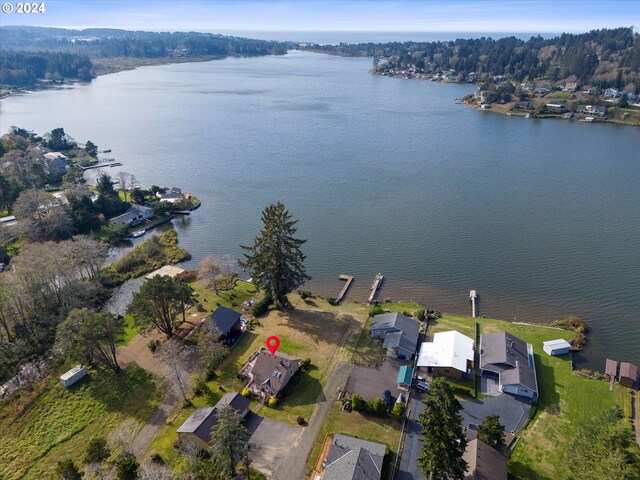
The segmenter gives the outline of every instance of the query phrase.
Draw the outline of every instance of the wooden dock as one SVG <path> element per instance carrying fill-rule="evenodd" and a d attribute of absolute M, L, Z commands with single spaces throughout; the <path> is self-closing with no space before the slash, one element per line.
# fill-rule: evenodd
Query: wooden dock
<path fill-rule="evenodd" d="M 99 168 L 111 167 L 122 166 L 122 165 L 123 164 L 112 159 L 111 160 L 103 161 L 84 166 L 81 167 L 84 171 Z"/>
<path fill-rule="evenodd" d="M 381 285 L 384 278 L 384 276 L 380 273 L 378 273 L 375 277 L 372 285 L 370 294 L 368 298 L 368 303 L 372 303 L 375 297 L 377 292 Z"/>
<path fill-rule="evenodd" d="M 476 318 L 476 304 L 477 294 L 476 290 L 470 290 L 470 295 L 469 295 L 471 303 L 472 309 L 472 317 Z"/>
<path fill-rule="evenodd" d="M 353 281 L 354 277 L 349 275 L 344 274 L 340 274 L 342 275 L 339 275 L 339 279 L 344 281 L 346 282 L 335 301 L 336 305 L 342 301 Z"/>

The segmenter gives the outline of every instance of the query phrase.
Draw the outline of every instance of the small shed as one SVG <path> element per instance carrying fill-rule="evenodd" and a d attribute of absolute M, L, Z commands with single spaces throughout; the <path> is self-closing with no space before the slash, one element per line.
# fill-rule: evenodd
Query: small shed
<path fill-rule="evenodd" d="M 413 374 L 413 369 L 408 366 L 401 366 L 397 378 L 397 388 L 401 390 L 409 390 L 411 386 Z"/>
<path fill-rule="evenodd" d="M 605 375 L 608 376 L 610 381 L 616 379 L 617 377 L 618 366 L 618 362 L 614 360 L 610 359 L 606 359 L 605 370 Z"/>
<path fill-rule="evenodd" d="M 630 388 L 635 388 L 636 384 L 638 380 L 638 367 L 635 365 L 628 362 L 620 362 L 619 383 Z"/>
<path fill-rule="evenodd" d="M 569 352 L 571 346 L 570 343 L 563 339 L 557 339 L 543 342 L 543 349 L 548 355 L 553 356 L 561 355 L 566 354 Z"/>
<path fill-rule="evenodd" d="M 81 365 L 78 365 L 73 368 L 65 373 L 60 377 L 61 384 L 67 388 L 71 386 L 81 379 L 86 376 L 87 372 L 85 368 Z"/>

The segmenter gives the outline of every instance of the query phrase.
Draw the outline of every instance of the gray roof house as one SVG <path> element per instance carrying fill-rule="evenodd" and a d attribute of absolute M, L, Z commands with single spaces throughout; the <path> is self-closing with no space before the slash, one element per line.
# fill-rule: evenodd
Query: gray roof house
<path fill-rule="evenodd" d="M 499 332 L 482 335 L 480 349 L 480 366 L 483 376 L 497 377 L 500 391 L 533 399 L 537 398 L 538 389 L 532 345 L 525 342 L 506 332 Z"/>
<path fill-rule="evenodd" d="M 220 334 L 222 336 L 229 339 L 233 337 L 241 331 L 241 324 L 240 322 L 241 314 L 233 310 L 223 306 L 218 306 L 216 310 L 211 315 L 211 322 L 210 326 L 211 330 L 217 330 Z"/>
<path fill-rule="evenodd" d="M 250 401 L 235 391 L 224 395 L 214 407 L 197 408 L 177 430 L 180 440 L 189 440 L 193 442 L 201 448 L 207 451 L 210 447 L 209 443 L 211 440 L 211 430 L 217 423 L 217 411 L 226 406 L 230 406 L 236 410 L 244 418 L 249 411 Z"/>
<path fill-rule="evenodd" d="M 379 338 L 383 339 L 383 343 L 382 347 L 386 350 L 387 356 L 405 359 L 409 359 L 413 358 L 417 348 L 420 326 L 419 322 L 413 318 L 396 312 L 394 313 L 387 313 L 374 316 L 371 328 L 371 335 L 375 338 Z"/>
<path fill-rule="evenodd" d="M 153 208 L 140 205 L 132 205 L 126 212 L 116 217 L 109 219 L 109 223 L 114 224 L 126 224 L 132 226 L 137 225 L 153 217 L 154 213 Z"/>
<path fill-rule="evenodd" d="M 386 450 L 386 446 L 382 444 L 363 440 L 349 436 L 337 434 L 333 439 L 328 455 L 323 462 L 324 470 L 322 480 L 379 480 L 381 476 L 382 466 Z"/>
<path fill-rule="evenodd" d="M 183 198 L 183 194 L 180 188 L 173 187 L 162 194 L 157 192 L 157 197 L 162 201 L 166 201 L 170 203 L 173 203 L 178 200 Z"/>
<path fill-rule="evenodd" d="M 293 376 L 298 370 L 302 359 L 279 352 L 273 355 L 263 347 L 253 355 L 239 373 L 239 376 L 247 380 L 246 387 L 252 392 L 263 400 L 279 395 Z"/>

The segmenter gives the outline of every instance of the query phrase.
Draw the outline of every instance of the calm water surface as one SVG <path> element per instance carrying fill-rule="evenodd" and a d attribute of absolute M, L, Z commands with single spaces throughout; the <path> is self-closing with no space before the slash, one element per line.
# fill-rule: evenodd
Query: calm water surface
<path fill-rule="evenodd" d="M 480 314 L 512 320 L 547 322 L 569 314 L 582 315 L 593 327 L 584 364 L 602 369 L 605 356 L 640 363 L 640 273 L 640 129 L 629 127 L 521 119 L 474 111 L 453 101 L 474 90 L 473 86 L 382 78 L 368 73 L 372 61 L 295 52 L 282 56 L 148 67 L 98 78 L 89 84 L 13 97 L 0 101 L 2 131 L 15 124 L 42 133 L 61 126 L 78 140 L 91 139 L 118 160 L 145 185 L 178 186 L 199 196 L 204 204 L 194 215 L 175 221 L 182 245 L 193 254 L 192 267 L 206 254 L 241 254 L 238 245 L 253 242 L 262 209 L 267 204 L 281 199 L 299 219 L 299 235 L 309 240 L 305 247 L 313 291 L 336 295 L 341 287 L 337 274 L 350 273 L 357 279 L 347 299 L 364 300 L 375 273 L 382 272 L 386 279 L 380 297 L 420 300 L 432 309 L 469 314 L 468 291 L 476 288 L 481 295 Z"/>

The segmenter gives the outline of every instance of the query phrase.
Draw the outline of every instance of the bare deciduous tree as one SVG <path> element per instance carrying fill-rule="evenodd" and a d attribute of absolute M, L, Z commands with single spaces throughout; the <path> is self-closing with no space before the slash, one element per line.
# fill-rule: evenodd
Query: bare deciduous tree
<path fill-rule="evenodd" d="M 167 379 L 171 387 L 180 395 L 183 400 L 187 401 L 187 395 L 191 388 L 191 377 L 188 371 L 188 359 L 189 353 L 179 339 L 168 339 L 157 351 L 158 357 L 167 370 Z"/>
<path fill-rule="evenodd" d="M 107 438 L 107 443 L 109 444 L 113 457 L 118 452 L 130 452 L 136 437 L 143 425 L 138 421 L 132 418 L 127 418 L 120 423 L 117 427 L 110 432 Z"/>
<path fill-rule="evenodd" d="M 218 293 L 219 280 L 222 273 L 222 267 L 220 262 L 215 256 L 206 256 L 200 261 L 198 272 L 198 277 L 205 287 L 213 289 L 216 294 Z"/>
<path fill-rule="evenodd" d="M 155 463 L 150 462 L 141 468 L 141 472 L 139 476 L 139 480 L 171 480 L 175 478 L 173 472 L 166 466 Z"/>
<path fill-rule="evenodd" d="M 125 198 L 124 197 L 125 201 L 127 196 L 127 191 L 131 184 L 131 181 L 132 175 L 127 172 L 121 171 L 117 173 L 116 178 L 118 179 L 119 183 L 119 189 L 124 192 L 123 193 Z"/>

